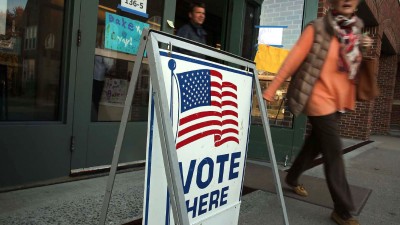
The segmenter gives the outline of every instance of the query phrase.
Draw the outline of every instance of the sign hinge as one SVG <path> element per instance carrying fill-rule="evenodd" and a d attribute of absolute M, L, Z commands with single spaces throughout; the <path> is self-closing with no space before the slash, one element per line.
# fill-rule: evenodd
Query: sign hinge
<path fill-rule="evenodd" d="M 82 30 L 78 29 L 77 36 L 77 46 L 79 47 L 81 43 L 81 31 Z"/>
<path fill-rule="evenodd" d="M 75 151 L 75 143 L 76 145 L 75 140 L 75 136 L 71 136 L 70 141 L 70 151 L 73 152 Z"/>

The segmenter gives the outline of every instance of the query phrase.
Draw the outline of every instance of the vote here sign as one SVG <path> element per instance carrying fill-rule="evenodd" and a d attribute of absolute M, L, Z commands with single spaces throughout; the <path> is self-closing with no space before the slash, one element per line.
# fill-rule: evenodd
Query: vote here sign
<path fill-rule="evenodd" d="M 253 74 L 246 71 L 204 60 L 176 53 L 170 55 L 164 51 L 160 51 L 160 57 L 172 123 L 186 205 L 190 224 L 214 225 L 219 224 L 237 224 L 239 214 L 249 132 Z M 144 225 L 174 224 L 172 212 L 169 203 L 169 198 L 160 141 L 160 134 L 157 126 L 158 122 L 155 115 L 154 102 L 150 99 L 147 148 L 145 188 L 143 220 Z"/>

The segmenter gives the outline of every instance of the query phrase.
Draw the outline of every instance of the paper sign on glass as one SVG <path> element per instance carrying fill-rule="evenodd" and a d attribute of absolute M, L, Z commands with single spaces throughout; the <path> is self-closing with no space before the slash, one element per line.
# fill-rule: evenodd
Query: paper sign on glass
<path fill-rule="evenodd" d="M 142 16 L 147 15 L 146 13 L 147 7 L 147 0 L 121 0 L 121 6 L 120 4 L 122 10 L 125 11 Z"/>
<path fill-rule="evenodd" d="M 105 41 L 105 48 L 123 52 L 131 54 L 137 54 L 139 43 L 140 45 L 140 39 L 142 32 L 145 27 L 149 27 L 149 24 L 144 23 L 124 17 L 114 14 L 106 12 L 106 18 Z"/>
<path fill-rule="evenodd" d="M 260 27 L 259 30 L 258 44 L 277 45 L 282 45 L 283 31 L 283 27 Z"/>

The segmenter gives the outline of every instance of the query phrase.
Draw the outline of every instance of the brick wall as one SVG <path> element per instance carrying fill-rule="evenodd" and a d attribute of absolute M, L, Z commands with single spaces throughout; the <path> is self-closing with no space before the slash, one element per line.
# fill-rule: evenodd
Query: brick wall
<path fill-rule="evenodd" d="M 396 127 L 400 127 L 400 105 L 393 105 L 392 109 L 391 122 L 391 126 Z"/>
<path fill-rule="evenodd" d="M 392 106 L 393 101 L 395 84 L 396 78 L 395 73 L 397 69 L 397 56 L 395 55 L 393 56 L 381 55 L 379 64 L 378 81 L 378 85 L 380 90 L 380 94 L 375 100 L 375 106 L 373 111 L 372 132 L 374 134 L 386 134 L 389 132 Z"/>
<path fill-rule="evenodd" d="M 400 100 L 400 60 L 397 65 L 397 71 L 395 88 L 394 93 L 394 100 Z"/>
<path fill-rule="evenodd" d="M 372 114 L 374 102 L 356 102 L 356 108 L 354 112 L 347 112 L 341 116 L 339 123 L 340 131 L 340 136 L 348 138 L 364 140 L 368 140 L 371 132 L 372 126 L 372 118 L 373 114 Z"/>
<path fill-rule="evenodd" d="M 390 116 L 387 118 L 385 114 L 385 117 L 389 121 L 383 121 L 379 118 L 376 125 L 377 126 L 374 132 L 381 133 L 386 132 L 379 127 L 380 123 L 389 124 L 388 130 L 392 124 L 398 128 L 400 125 L 400 72 L 400 61 L 398 57 L 400 57 L 400 5 L 398 0 L 386 0 L 384 1 L 379 1 L 378 6 L 380 12 L 382 28 L 384 33 L 387 37 L 390 42 L 397 45 L 397 60 L 395 59 L 387 66 L 393 66 L 393 79 L 388 79 L 389 82 L 393 82 L 387 86 L 387 88 L 395 86 L 391 97 L 392 99 Z M 384 100 L 387 102 L 390 102 L 389 98 Z M 384 90 L 387 92 L 389 90 Z M 375 110 L 378 111 L 378 109 Z"/>
<path fill-rule="evenodd" d="M 283 29 L 283 43 L 284 49 L 291 49 L 301 34 L 303 13 L 304 0 L 278 0 L 280 1 L 272 0 L 264 0 L 262 7 L 260 19 L 260 26 L 289 26 Z"/>
<path fill-rule="evenodd" d="M 392 108 L 391 119 L 390 124 L 393 126 L 400 127 L 400 63 L 398 63 L 397 71 L 396 82 L 394 93 L 394 97 L 393 100 L 394 100 Z"/>

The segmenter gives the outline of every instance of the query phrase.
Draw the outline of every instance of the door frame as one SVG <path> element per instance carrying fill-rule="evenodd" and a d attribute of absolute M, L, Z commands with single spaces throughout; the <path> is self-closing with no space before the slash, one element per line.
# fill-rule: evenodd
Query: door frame
<path fill-rule="evenodd" d="M 72 132 L 73 111 L 72 107 L 74 99 L 74 93 L 70 91 L 73 90 L 75 85 L 74 73 L 76 68 L 75 61 L 77 50 L 76 44 L 72 41 L 74 36 L 74 25 L 77 21 L 76 14 L 79 10 L 80 0 L 75 1 L 65 0 L 64 5 L 63 37 L 61 67 L 60 71 L 61 75 L 60 86 L 60 119 L 59 121 L 32 121 L 10 122 L 0 122 L 0 152 L 2 156 L 0 159 L 0 190 L 5 191 L 20 188 L 30 187 L 49 182 L 53 179 L 68 178 L 70 171 L 70 143 Z"/>
<path fill-rule="evenodd" d="M 47 182 L 56 178 L 68 178 L 72 169 L 85 168 L 88 143 L 88 135 L 74 135 L 83 131 L 89 130 L 90 116 L 91 92 L 87 87 L 91 85 L 92 79 L 82 79 L 77 71 L 83 71 L 91 75 L 93 70 L 93 62 L 95 41 L 89 32 L 95 33 L 96 25 L 80 31 L 83 19 L 90 24 L 96 24 L 98 0 L 94 1 L 78 0 L 65 0 L 65 9 L 63 51 L 61 72 L 63 78 L 60 92 L 63 97 L 60 101 L 61 120 L 52 122 L 0 122 L 0 151 L 2 155 L 0 159 L 0 191 L 12 187 L 25 187 Z M 246 0 L 227 0 L 228 4 L 223 13 L 223 29 L 221 39 L 225 39 L 223 47 L 226 51 L 240 55 L 241 51 L 241 43 L 243 32 L 243 6 Z M 303 142 L 306 126 L 306 116 L 295 118 L 293 129 L 271 128 L 278 161 L 282 162 L 282 156 L 290 152 L 291 156 L 297 154 Z M 176 0 L 165 0 L 161 30 L 170 33 L 174 33 L 174 28 L 168 25 L 167 20 L 174 21 L 175 16 Z M 263 131 L 252 125 L 250 140 L 249 152 L 264 152 L 267 159 L 266 145 L 260 144 L 256 141 L 263 140 Z M 318 0 L 305 1 L 305 6 L 303 24 L 317 17 Z M 128 129 L 147 129 L 147 122 L 134 122 L 128 125 Z M 292 134 L 292 144 L 286 147 L 280 145 L 285 142 L 286 133 Z M 86 91 L 89 98 L 81 100 L 75 91 Z M 84 44 L 91 47 L 86 54 L 92 56 L 85 58 L 82 54 Z M 79 48 L 77 42 L 78 30 L 82 33 Z M 110 125 L 115 128 L 114 134 L 116 138 L 117 123 Z M 263 0 L 250 0 L 262 5 Z M 82 120 L 89 121 L 81 124 L 76 122 Z M 146 139 L 146 136 L 140 136 L 136 139 Z M 142 148 L 145 153 L 145 146 L 141 145 L 137 148 Z M 82 110 L 88 113 L 83 116 Z M 95 123 L 92 129 L 97 129 Z M 228 9 L 232 10 L 230 16 Z M 82 8 L 86 11 L 81 13 Z M 92 7 L 94 3 L 97 7 Z"/>
<path fill-rule="evenodd" d="M 271 127 L 271 131 L 275 154 L 277 162 L 282 164 L 285 166 L 291 162 L 297 155 L 300 151 L 303 144 L 306 132 L 307 126 L 307 117 L 302 114 L 294 118 L 293 123 L 293 127 L 291 128 Z M 250 138 L 249 157 L 253 157 L 258 160 L 269 161 L 269 157 L 266 151 L 267 146 L 264 141 L 259 141 L 266 139 L 258 132 L 262 132 L 259 126 L 251 126 L 256 131 L 251 134 Z M 317 18 L 318 8 L 318 0 L 304 0 L 303 13 L 303 19 L 302 28 L 304 29 L 307 24 L 313 20 Z"/>
<path fill-rule="evenodd" d="M 78 26 L 74 28 L 81 33 L 80 44 L 76 60 L 78 62 L 75 76 L 76 80 L 76 84 L 75 89 L 70 90 L 75 92 L 73 129 L 73 142 L 74 144 L 71 159 L 71 173 L 81 173 L 87 171 L 91 171 L 110 167 L 117 136 L 119 128 L 120 122 L 91 122 L 91 113 L 92 87 L 95 48 L 95 37 L 97 26 L 99 0 L 93 1 L 81 1 L 81 9 L 85 10 L 80 13 Z M 128 164 L 143 164 L 145 159 L 147 121 L 141 122 L 128 122 L 125 133 L 128 138 L 124 138 L 119 163 Z M 173 28 L 168 25 L 167 20 L 173 21 L 175 0 L 164 0 L 164 5 L 161 26 L 161 30 L 165 32 L 173 32 Z"/>

